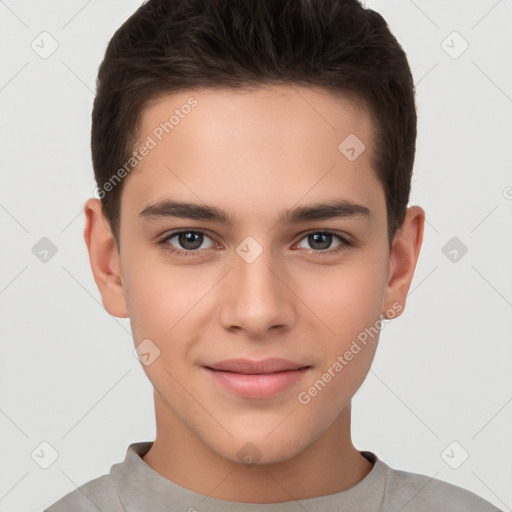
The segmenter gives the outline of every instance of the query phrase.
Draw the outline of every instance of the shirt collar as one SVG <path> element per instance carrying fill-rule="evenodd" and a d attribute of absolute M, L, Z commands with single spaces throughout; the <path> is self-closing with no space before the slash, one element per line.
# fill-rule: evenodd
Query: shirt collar
<path fill-rule="evenodd" d="M 361 455 L 368 459 L 374 466 L 368 475 L 354 486 L 341 492 L 313 498 L 272 504 L 259 504 L 235 502 L 211 498 L 183 487 L 167 479 L 155 471 L 142 460 L 142 456 L 148 452 L 154 442 L 137 442 L 129 445 L 124 461 L 111 466 L 110 474 L 125 510 L 129 512 L 168 512 L 173 509 L 188 511 L 212 509 L 227 512 L 233 512 L 243 510 L 247 512 L 292 512 L 296 512 L 302 506 L 304 510 L 319 510 L 330 506 L 337 510 L 340 505 L 349 510 L 355 509 L 367 512 L 378 511 L 384 497 L 388 467 L 373 452 L 361 451 Z"/>

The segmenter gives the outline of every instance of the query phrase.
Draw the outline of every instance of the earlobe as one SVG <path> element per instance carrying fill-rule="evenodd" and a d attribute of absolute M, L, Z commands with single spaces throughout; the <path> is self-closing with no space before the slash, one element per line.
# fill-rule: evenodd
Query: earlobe
<path fill-rule="evenodd" d="M 104 307 L 111 315 L 122 318 L 128 318 L 128 314 L 121 272 L 120 257 L 115 241 L 108 222 L 103 214 L 100 200 L 95 198 L 89 198 L 84 205 L 85 222 L 84 233 L 84 239 L 87 246 L 92 272 L 101 295 Z"/>
<path fill-rule="evenodd" d="M 388 284 L 386 294 L 386 310 L 393 309 L 393 305 L 400 304 L 399 313 L 394 315 L 396 317 L 401 315 L 405 307 L 407 295 L 414 275 L 414 271 L 418 260 L 423 239 L 425 216 L 424 210 L 418 206 L 412 206 L 407 209 L 406 216 L 401 228 L 396 232 L 390 254 Z"/>

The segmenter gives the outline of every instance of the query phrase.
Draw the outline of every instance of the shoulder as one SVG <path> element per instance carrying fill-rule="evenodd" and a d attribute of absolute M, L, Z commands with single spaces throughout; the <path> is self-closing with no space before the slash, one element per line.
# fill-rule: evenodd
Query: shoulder
<path fill-rule="evenodd" d="M 386 510 L 400 510 L 404 512 L 456 512 L 500 512 L 498 508 L 469 490 L 460 487 L 425 475 L 394 469 L 387 466 L 387 475 L 385 493 Z"/>
<path fill-rule="evenodd" d="M 51 506 L 44 510 L 44 512 L 98 512 L 98 510 L 113 512 L 120 512 L 124 510 L 110 475 L 104 475 L 89 481 L 65 495 Z"/>

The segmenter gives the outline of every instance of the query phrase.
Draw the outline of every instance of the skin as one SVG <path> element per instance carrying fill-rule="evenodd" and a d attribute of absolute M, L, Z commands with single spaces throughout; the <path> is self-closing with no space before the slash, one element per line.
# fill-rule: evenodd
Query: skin
<path fill-rule="evenodd" d="M 372 122 L 366 112 L 342 97 L 336 97 L 320 89 L 291 86 L 270 86 L 251 91 L 197 90 L 164 96 L 144 111 L 140 141 L 193 95 L 198 104 L 137 166 L 125 180 L 121 201 L 120 246 L 119 252 L 98 199 L 90 198 L 84 205 L 86 220 L 84 233 L 94 277 L 106 309 L 113 316 L 130 318 L 135 345 L 148 338 L 160 349 L 160 356 L 143 368 L 154 387 L 157 437 L 143 461 L 158 473 L 184 487 L 213 498 L 241 502 L 268 503 L 309 498 L 344 491 L 362 480 L 373 467 L 351 443 L 351 399 L 366 377 L 377 347 L 378 334 L 307 404 L 299 403 L 298 394 L 313 385 L 349 348 L 358 335 L 388 312 L 401 315 L 422 244 L 425 213 L 419 206 L 409 207 L 402 228 L 396 233 L 391 251 L 387 243 L 385 193 L 371 165 L 373 143 Z M 276 396 L 265 399 L 243 398 L 220 387 L 201 366 L 235 356 L 258 360 L 272 356 L 290 359 L 311 366 L 300 381 Z M 145 220 L 137 216 L 148 204 L 168 197 L 215 206 L 233 214 L 237 222 L 231 227 L 218 222 L 171 217 Z M 368 206 L 371 215 L 279 225 L 276 220 L 283 209 L 341 198 Z M 176 228 L 209 230 L 195 256 L 173 254 L 157 243 Z M 351 162 L 338 149 L 338 145 L 352 132 L 367 146 L 357 159 Z M 256 260 L 248 264 L 235 250 L 247 236 L 253 237 L 264 250 Z M 328 230 L 354 242 L 338 253 L 328 253 L 344 244 L 335 236 L 323 246 L 306 235 Z M 236 453 L 250 442 L 259 450 L 260 458 L 252 465 L 244 464 Z M 175 237 L 165 243 L 184 252 L 193 246 Z"/>

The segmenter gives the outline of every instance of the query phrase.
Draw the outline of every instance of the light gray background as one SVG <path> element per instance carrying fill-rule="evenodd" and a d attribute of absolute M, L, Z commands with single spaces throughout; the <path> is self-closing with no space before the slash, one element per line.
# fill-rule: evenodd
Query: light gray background
<path fill-rule="evenodd" d="M 512 264 L 512 128 L 512 0 L 448 1 L 395 0 L 365 2 L 382 14 L 407 53 L 417 87 L 419 134 L 411 204 L 421 204 L 427 215 L 424 243 L 404 315 L 385 326 L 372 370 L 353 401 L 353 437 L 356 448 L 370 450 L 394 468 L 425 474 L 467 488 L 509 512 L 512 506 L 512 369 Z M 1 340 L 0 376 L 2 393 L 0 406 L 1 454 L 0 511 L 39 512 L 76 487 L 109 471 L 110 465 L 123 460 L 129 443 L 154 439 L 155 431 L 151 386 L 134 354 L 129 321 L 112 317 L 104 310 L 91 272 L 83 236 L 84 217 L 81 208 L 94 189 L 89 146 L 91 110 L 97 70 L 109 38 L 141 2 L 121 0 L 26 1 L 0 0 L 0 126 L 2 186 L 0 192 L 2 239 L 0 276 Z M 30 455 L 40 453 L 42 441 L 53 445 L 59 456 L 48 469 L 42 469 Z M 31 250 L 43 236 L 54 242 L 59 252 L 43 264 Z M 45 60 L 31 48 L 32 40 L 49 50 L 51 41 L 40 42 L 44 30 L 59 43 L 58 49 Z M 469 249 L 454 262 L 441 249 L 454 236 Z M 467 450 L 469 458 L 455 470 L 448 463 L 456 465 Z M 465 43 L 452 32 L 457 31 L 470 47 L 455 59 Z"/>

